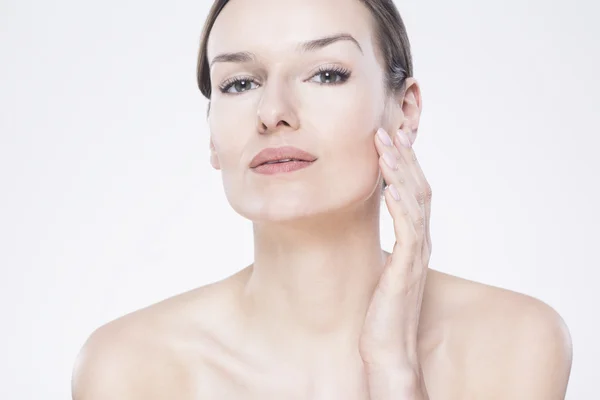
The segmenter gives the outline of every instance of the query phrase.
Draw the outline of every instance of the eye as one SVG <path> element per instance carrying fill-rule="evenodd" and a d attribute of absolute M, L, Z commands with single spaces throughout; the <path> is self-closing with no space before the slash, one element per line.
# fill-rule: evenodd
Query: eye
<path fill-rule="evenodd" d="M 245 77 L 236 77 L 226 81 L 219 86 L 221 92 L 229 94 L 238 94 L 250 90 L 257 88 L 259 86 L 253 78 Z"/>
<path fill-rule="evenodd" d="M 332 85 L 344 83 L 350 76 L 350 71 L 344 68 L 340 67 L 322 67 L 311 79 L 311 81 L 319 84 L 328 85 Z"/>

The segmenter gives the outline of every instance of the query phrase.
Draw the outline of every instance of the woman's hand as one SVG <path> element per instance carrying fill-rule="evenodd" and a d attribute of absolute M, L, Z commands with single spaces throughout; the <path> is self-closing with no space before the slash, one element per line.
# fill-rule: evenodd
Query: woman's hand
<path fill-rule="evenodd" d="M 360 339 L 359 350 L 365 366 L 372 400 L 411 399 L 428 399 L 417 351 L 417 334 L 423 294 L 431 251 L 431 243 L 429 231 L 429 218 L 432 193 L 411 147 L 413 142 L 403 131 L 393 135 L 393 142 L 388 134 L 380 128 L 376 136 L 376 147 L 380 156 L 379 163 L 384 178 L 388 186 L 384 195 L 388 209 L 393 218 L 396 241 L 392 253 L 388 259 L 368 309 Z"/>

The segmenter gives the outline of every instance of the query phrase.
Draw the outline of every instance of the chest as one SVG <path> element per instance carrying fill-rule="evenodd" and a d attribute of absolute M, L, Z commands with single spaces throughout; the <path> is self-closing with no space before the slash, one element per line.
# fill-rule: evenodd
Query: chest
<path fill-rule="evenodd" d="M 300 369 L 294 363 L 282 361 L 287 358 L 271 358 L 270 362 L 256 361 L 259 357 L 242 356 L 240 351 L 216 351 L 214 346 L 212 351 L 203 353 L 202 361 L 194 364 L 191 370 L 195 371 L 195 387 L 193 399 L 213 398 L 218 399 L 252 399 L 329 400 L 333 399 L 356 400 L 369 400 L 367 377 L 364 372 L 362 360 L 353 358 L 333 363 L 315 370 Z M 423 340 L 420 355 L 425 380 L 431 398 L 464 399 L 461 395 L 463 391 L 464 373 L 467 367 L 447 340 Z"/>
<path fill-rule="evenodd" d="M 368 387 L 361 365 L 348 366 L 337 370 L 326 370 L 319 372 L 294 372 L 294 369 L 283 365 L 266 369 L 260 369 L 240 368 L 240 365 L 220 366 L 203 366 L 202 372 L 197 375 L 197 399 L 205 398 L 257 400 L 272 399 L 307 400 L 329 400 L 333 399 L 356 400 L 369 400 Z"/>

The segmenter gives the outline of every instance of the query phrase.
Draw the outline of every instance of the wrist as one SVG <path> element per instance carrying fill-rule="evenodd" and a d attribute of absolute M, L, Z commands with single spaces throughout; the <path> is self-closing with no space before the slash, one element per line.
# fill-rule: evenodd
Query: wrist
<path fill-rule="evenodd" d="M 424 382 L 423 376 L 420 368 L 391 367 L 387 368 L 376 367 L 372 367 L 366 370 L 372 400 L 404 399 L 411 400 L 428 400 L 428 397 Z"/>

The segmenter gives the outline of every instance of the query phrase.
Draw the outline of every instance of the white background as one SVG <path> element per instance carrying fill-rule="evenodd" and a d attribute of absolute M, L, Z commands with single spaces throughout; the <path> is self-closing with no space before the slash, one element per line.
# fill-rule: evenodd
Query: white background
<path fill-rule="evenodd" d="M 21 0 L 0 0 L 0 293 L 1 399 L 69 399 L 71 369 L 78 350 L 93 329 L 124 314 L 176 294 L 232 274 L 252 261 L 251 225 L 231 210 L 224 196 L 219 173 L 209 166 L 206 102 L 196 88 L 195 71 L 199 34 L 210 5 L 209 0 L 179 1 L 106 0 L 101 2 Z M 567 321 L 574 343 L 574 361 L 567 399 L 600 399 L 598 362 L 600 358 L 598 225 L 600 221 L 598 179 L 600 169 L 598 115 L 600 84 L 598 1 L 554 1 L 406 0 L 398 3 L 413 45 L 415 74 L 422 86 L 424 112 L 415 149 L 433 190 L 431 268 L 538 297 L 555 308 Z M 382 216 L 384 248 L 390 250 L 394 239 L 387 210 Z"/>

